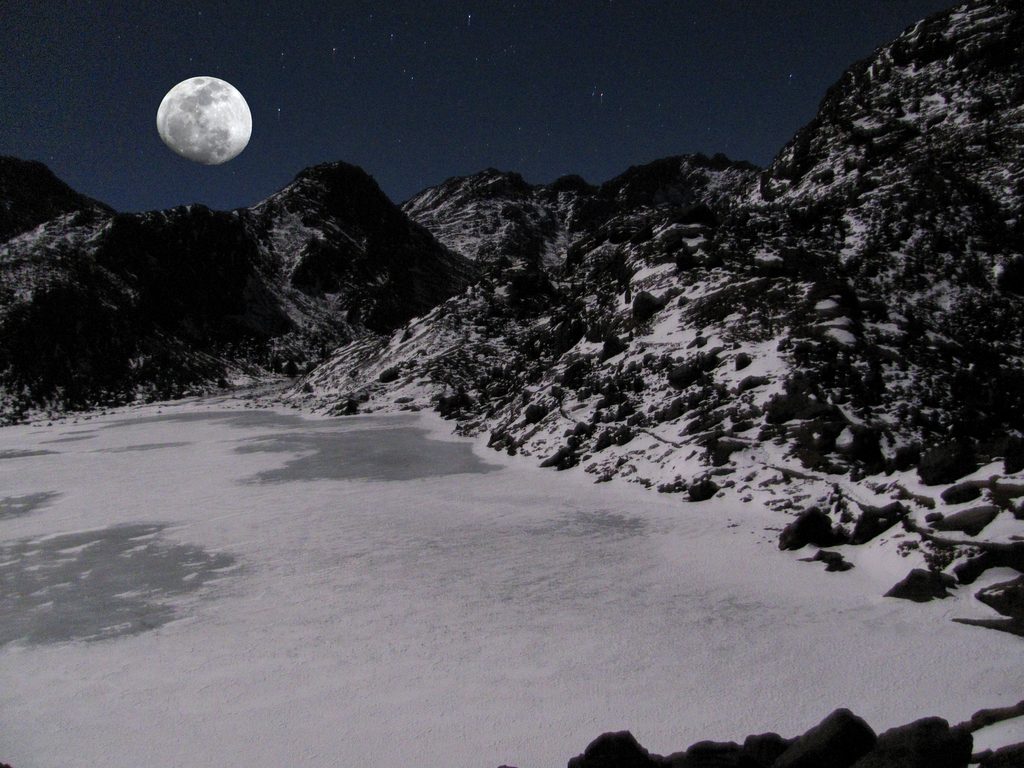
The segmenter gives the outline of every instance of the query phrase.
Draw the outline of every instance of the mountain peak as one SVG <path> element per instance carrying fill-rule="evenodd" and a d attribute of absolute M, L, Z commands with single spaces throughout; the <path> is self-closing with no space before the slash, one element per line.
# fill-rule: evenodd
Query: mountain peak
<path fill-rule="evenodd" d="M 114 212 L 110 207 L 75 191 L 55 175 L 49 167 L 40 161 L 22 159 L 10 156 L 0 156 L 0 242 L 33 228 L 57 216 L 78 211 Z"/>
<path fill-rule="evenodd" d="M 376 182 L 371 175 L 359 166 L 342 161 L 333 161 L 316 164 L 305 168 L 295 175 L 294 181 L 308 180 L 325 181 L 342 181 L 364 183 L 371 182 L 376 186 Z"/>

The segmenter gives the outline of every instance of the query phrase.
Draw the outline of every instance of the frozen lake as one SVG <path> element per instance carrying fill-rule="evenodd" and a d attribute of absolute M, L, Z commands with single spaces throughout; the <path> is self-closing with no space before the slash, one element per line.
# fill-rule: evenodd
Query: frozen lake
<path fill-rule="evenodd" d="M 562 765 L 603 730 L 630 729 L 647 748 L 667 754 L 702 738 L 733 739 L 764 730 L 801 733 L 837 706 L 848 706 L 880 729 L 932 713 L 960 721 L 979 708 L 1019 701 L 1024 657 L 1020 638 L 949 622 L 973 609 L 970 595 L 917 606 L 879 596 L 908 570 L 864 548 L 860 568 L 836 575 L 777 551 L 772 530 L 780 518 L 756 505 L 694 504 L 616 484 L 594 485 L 586 474 L 550 472 L 445 435 L 449 425 L 427 415 L 322 420 L 213 400 L 147 408 L 67 423 L 0 429 L 0 760 L 20 768 L 299 765 L 429 766 L 546 768 Z"/>

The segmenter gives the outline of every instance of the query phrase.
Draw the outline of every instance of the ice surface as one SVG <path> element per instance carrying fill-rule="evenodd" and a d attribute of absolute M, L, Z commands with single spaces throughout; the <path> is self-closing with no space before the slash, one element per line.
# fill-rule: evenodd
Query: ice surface
<path fill-rule="evenodd" d="M 336 765 L 559 766 L 603 731 L 627 728 L 650 750 L 667 754 L 700 739 L 735 739 L 768 729 L 794 736 L 838 706 L 849 706 L 879 730 L 930 714 L 961 722 L 978 709 L 1018 701 L 1024 657 L 1019 637 L 951 623 L 975 602 L 969 589 L 946 601 L 917 605 L 880 596 L 904 570 L 869 547 L 855 553 L 856 569 L 839 575 L 801 562 L 775 547 L 777 515 L 759 504 L 687 503 L 616 482 L 594 486 L 581 474 L 552 472 L 444 435 L 450 427 L 427 415 L 332 420 L 192 403 L 157 414 L 153 408 L 92 419 L 93 440 L 60 444 L 59 455 L 28 455 L 62 428 L 0 428 L 0 451 L 22 451 L 21 457 L 0 462 L 0 485 L 9 499 L 60 493 L 30 512 L 0 520 L 0 573 L 18 574 L 19 592 L 0 603 L 0 758 L 17 766 L 149 766 Z"/>

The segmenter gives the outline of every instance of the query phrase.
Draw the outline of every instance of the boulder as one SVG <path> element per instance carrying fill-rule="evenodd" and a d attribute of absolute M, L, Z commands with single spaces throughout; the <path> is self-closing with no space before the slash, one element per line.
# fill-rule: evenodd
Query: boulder
<path fill-rule="evenodd" d="M 733 742 L 701 741 L 689 747 L 682 758 L 675 755 L 670 758 L 670 766 L 673 762 L 683 768 L 763 768 L 763 764 L 755 760 L 752 756 L 745 752 L 741 746 Z"/>
<path fill-rule="evenodd" d="M 935 529 L 945 531 L 960 531 L 972 536 L 977 536 L 987 525 L 993 521 L 1000 511 L 996 505 L 982 505 L 969 509 L 954 513 L 932 523 Z"/>
<path fill-rule="evenodd" d="M 447 418 L 454 416 L 460 413 L 465 409 L 471 408 L 474 404 L 473 399 L 464 390 L 460 389 L 454 392 L 447 391 L 439 396 L 436 408 L 438 412 L 442 417 Z"/>
<path fill-rule="evenodd" d="M 933 447 L 922 456 L 918 465 L 918 476 L 925 485 L 936 485 L 953 483 L 962 477 L 977 470 L 977 464 L 975 460 L 974 453 L 969 443 L 961 441 L 944 444 Z"/>
<path fill-rule="evenodd" d="M 773 732 L 761 734 L 751 735 L 746 738 L 743 745 L 743 752 L 763 766 L 772 766 L 778 758 L 794 743 L 795 739 L 786 739 Z"/>
<path fill-rule="evenodd" d="M 624 341 L 616 335 L 612 334 L 604 339 L 599 359 L 603 362 L 625 351 L 628 347 L 625 341 Z"/>
<path fill-rule="evenodd" d="M 981 496 L 981 489 L 976 485 L 972 483 L 961 483 L 949 487 L 941 493 L 941 498 L 947 504 L 957 504 L 964 503 L 975 500 Z"/>
<path fill-rule="evenodd" d="M 667 377 L 669 384 L 676 389 L 684 389 L 696 383 L 700 378 L 703 372 L 700 366 L 694 363 L 682 363 L 669 370 Z"/>
<path fill-rule="evenodd" d="M 710 499 L 718 492 L 719 487 L 714 481 L 709 478 L 705 478 L 690 485 L 688 489 L 689 500 L 693 502 L 702 502 Z"/>
<path fill-rule="evenodd" d="M 862 513 L 856 522 L 849 543 L 857 545 L 863 544 L 873 539 L 891 528 L 906 516 L 908 510 L 901 502 L 894 502 L 883 507 L 876 507 L 858 504 Z"/>
<path fill-rule="evenodd" d="M 945 719 L 930 717 L 888 730 L 879 735 L 872 751 L 854 764 L 854 768 L 968 768 L 974 742 L 969 731 L 950 727 Z"/>
<path fill-rule="evenodd" d="M 1024 741 L 998 749 L 987 754 L 981 760 L 979 764 L 979 768 L 1020 768 L 1024 763 Z"/>
<path fill-rule="evenodd" d="M 971 558 L 954 567 L 954 573 L 961 584 L 971 584 L 982 574 L 992 568 L 1002 567 L 1011 568 L 1024 574 L 1024 542 L 1018 541 L 999 544 L 980 544 L 981 554 Z"/>
<path fill-rule="evenodd" d="M 642 323 L 648 320 L 664 307 L 667 302 L 665 299 L 657 297 L 646 291 L 641 291 L 634 297 L 631 308 L 633 318 L 636 323 Z"/>
<path fill-rule="evenodd" d="M 684 389 L 698 382 L 702 375 L 712 371 L 721 363 L 718 355 L 719 347 L 709 352 L 696 355 L 686 362 L 676 365 L 669 370 L 667 377 L 669 384 L 676 389 Z"/>
<path fill-rule="evenodd" d="M 948 589 L 955 586 L 956 580 L 951 576 L 942 573 L 920 569 L 913 569 L 904 579 L 892 587 L 884 596 L 910 600 L 916 602 L 927 602 L 933 599 L 942 599 L 950 596 Z"/>
<path fill-rule="evenodd" d="M 820 547 L 827 547 L 845 543 L 845 537 L 839 532 L 833 530 L 831 519 L 817 507 L 810 507 L 802 512 L 795 520 L 784 528 L 779 537 L 779 550 L 797 550 L 808 544 L 812 544 Z"/>
<path fill-rule="evenodd" d="M 772 768 L 848 768 L 873 749 L 876 742 L 876 735 L 867 723 L 847 709 L 837 709 L 818 724 L 801 736 L 778 757 Z"/>
<path fill-rule="evenodd" d="M 589 744 L 581 755 L 571 758 L 568 762 L 568 768 L 658 768 L 662 762 L 653 758 L 648 751 L 641 746 L 629 731 L 604 733 Z"/>
<path fill-rule="evenodd" d="M 741 380 L 737 386 L 737 393 L 742 393 L 765 385 L 769 383 L 769 379 L 762 376 L 756 376 L 750 375 Z"/>
<path fill-rule="evenodd" d="M 547 415 L 548 411 L 546 407 L 536 403 L 531 403 L 524 409 L 524 419 L 527 424 L 534 424 L 540 421 L 543 417 Z"/>
<path fill-rule="evenodd" d="M 853 569 L 854 565 L 845 560 L 840 552 L 826 550 L 819 550 L 812 558 L 802 558 L 801 561 L 806 562 L 821 562 L 825 563 L 827 572 L 841 572 Z"/>
<path fill-rule="evenodd" d="M 739 371 L 748 367 L 752 362 L 752 358 L 748 353 L 740 352 L 735 356 L 734 360 L 735 370 Z"/>
<path fill-rule="evenodd" d="M 378 381 L 382 383 L 389 383 L 399 379 L 400 370 L 400 366 L 391 366 L 381 371 L 378 377 Z"/>
<path fill-rule="evenodd" d="M 555 467 L 559 470 L 569 469 L 577 463 L 574 451 L 568 446 L 562 446 L 553 454 L 542 461 L 539 466 L 543 468 Z"/>
<path fill-rule="evenodd" d="M 980 601 L 1004 616 L 1020 619 L 1024 619 L 1024 575 L 1012 580 L 991 585 L 978 591 L 974 596 Z"/>

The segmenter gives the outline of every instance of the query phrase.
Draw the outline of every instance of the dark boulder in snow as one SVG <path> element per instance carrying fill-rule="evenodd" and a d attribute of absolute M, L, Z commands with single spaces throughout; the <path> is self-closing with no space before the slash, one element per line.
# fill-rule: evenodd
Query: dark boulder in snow
<path fill-rule="evenodd" d="M 960 623 L 990 628 L 1024 637 L 1024 576 L 1017 579 L 992 585 L 975 593 L 976 598 L 1007 618 L 1003 619 L 953 619 Z"/>
<path fill-rule="evenodd" d="M 536 403 L 530 403 L 524 411 L 524 419 L 527 424 L 534 424 L 540 421 L 548 412 L 548 408 Z"/>
<path fill-rule="evenodd" d="M 970 762 L 974 739 L 968 731 L 950 727 L 946 720 L 935 717 L 921 719 L 912 723 L 887 730 L 878 736 L 874 749 L 862 759 L 855 763 L 854 768 L 966 768 Z"/>
<path fill-rule="evenodd" d="M 705 478 L 690 485 L 687 492 L 690 501 L 695 502 L 702 502 L 710 499 L 719 491 L 719 487 L 714 481 L 709 478 Z"/>
<path fill-rule="evenodd" d="M 774 763 L 774 768 L 848 768 L 873 749 L 876 742 L 876 736 L 872 728 L 862 719 L 847 709 L 837 709 L 820 723 L 798 738 Z"/>
<path fill-rule="evenodd" d="M 892 587 L 884 596 L 910 600 L 916 602 L 927 602 L 933 599 L 942 599 L 950 596 L 948 589 L 954 587 L 956 582 L 954 578 L 946 574 L 920 569 L 913 569 L 904 579 Z"/>
<path fill-rule="evenodd" d="M 957 504 L 964 503 L 975 500 L 981 496 L 981 489 L 974 484 L 970 483 L 961 483 L 949 487 L 941 493 L 942 500 L 947 504 Z"/>
<path fill-rule="evenodd" d="M 617 335 L 611 334 L 604 339 L 599 359 L 603 362 L 625 351 L 629 346 L 620 338 Z"/>
<path fill-rule="evenodd" d="M 719 348 L 705 353 L 700 353 L 690 359 L 671 368 L 667 375 L 669 384 L 676 389 L 684 389 L 698 382 L 704 374 L 712 372 L 720 363 L 718 354 Z"/>
<path fill-rule="evenodd" d="M 1020 768 L 1024 763 L 1024 742 L 1023 742 L 998 749 L 986 754 L 979 762 L 979 768 Z"/>
<path fill-rule="evenodd" d="M 774 732 L 752 735 L 746 738 L 743 745 L 743 751 L 760 765 L 770 766 L 794 743 L 795 739 L 786 739 Z"/>
<path fill-rule="evenodd" d="M 663 298 L 658 297 L 647 291 L 641 291 L 634 297 L 631 308 L 633 320 L 637 323 L 641 323 L 645 322 L 651 318 L 666 305 L 667 301 Z"/>
<path fill-rule="evenodd" d="M 473 407 L 474 402 L 471 396 L 461 389 L 454 392 L 447 392 L 439 396 L 437 406 L 437 411 L 442 417 L 447 418 L 454 416 L 465 410 Z"/>
<path fill-rule="evenodd" d="M 842 572 L 850 570 L 854 568 L 853 564 L 846 561 L 841 553 L 828 550 L 820 550 L 812 558 L 802 558 L 801 560 L 805 562 L 821 562 L 825 563 L 827 572 Z"/>
<path fill-rule="evenodd" d="M 918 467 L 918 476 L 925 485 L 937 485 L 951 483 L 975 471 L 977 466 L 973 450 L 969 443 L 962 441 L 939 445 L 932 448 L 921 457 Z"/>
<path fill-rule="evenodd" d="M 577 463 L 577 459 L 573 450 L 568 446 L 562 446 L 553 454 L 542 461 L 539 466 L 542 468 L 549 468 L 554 467 L 560 470 L 569 469 Z"/>
<path fill-rule="evenodd" d="M 989 606 L 1004 616 L 1024 619 L 1024 575 L 1016 579 L 991 585 L 978 591 L 975 596 L 979 601 Z"/>
<path fill-rule="evenodd" d="M 959 531 L 974 536 L 978 535 L 988 524 L 992 522 L 999 513 L 999 507 L 992 505 L 983 505 L 970 509 L 961 511 L 944 517 L 940 520 L 935 521 L 932 525 L 935 529 L 945 531 Z"/>
<path fill-rule="evenodd" d="M 737 386 L 737 392 L 742 393 L 751 390 L 769 383 L 769 379 L 762 376 L 756 376 L 750 375 L 741 380 Z"/>
<path fill-rule="evenodd" d="M 662 764 L 674 768 L 761 768 L 763 764 L 747 753 L 744 748 L 733 742 L 702 741 L 690 746 L 683 755 L 675 755 L 667 757 Z"/>
<path fill-rule="evenodd" d="M 795 520 L 784 528 L 779 537 L 779 550 L 797 550 L 809 544 L 821 547 L 827 547 L 845 543 L 845 538 L 842 533 L 833 529 L 831 519 L 817 507 L 810 507 L 802 512 Z"/>
<path fill-rule="evenodd" d="M 905 506 L 899 502 L 894 502 L 883 507 L 875 507 L 864 505 L 859 505 L 862 512 L 855 525 L 849 543 L 857 545 L 863 544 L 873 539 L 891 528 L 906 516 L 907 510 Z"/>

